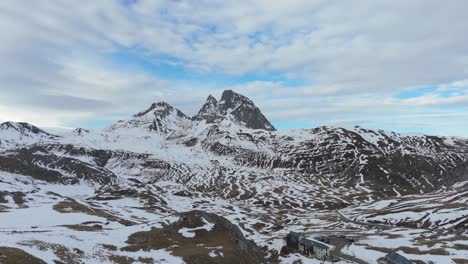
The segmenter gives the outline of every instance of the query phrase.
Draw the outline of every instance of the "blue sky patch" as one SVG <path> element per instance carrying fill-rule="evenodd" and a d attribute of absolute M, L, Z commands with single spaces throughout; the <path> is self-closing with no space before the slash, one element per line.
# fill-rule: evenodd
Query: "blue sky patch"
<path fill-rule="evenodd" d="M 231 75 L 216 71 L 204 72 L 188 68 L 183 60 L 164 54 L 150 55 L 142 49 L 138 48 L 122 48 L 104 56 L 118 67 L 133 67 L 146 73 L 154 77 L 167 80 L 172 80 L 180 82 L 189 82 L 193 84 L 200 84 L 223 87 L 247 83 L 255 81 L 279 82 L 288 87 L 298 87 L 304 85 L 305 81 L 302 77 L 294 78 L 286 78 L 283 73 L 274 71 L 262 73 L 253 72 L 240 75 Z"/>
<path fill-rule="evenodd" d="M 406 99 L 420 97 L 430 93 L 436 92 L 438 88 L 437 86 L 430 86 L 426 87 L 422 87 L 414 89 L 408 90 L 402 92 L 397 95 L 397 98 L 402 99 Z"/>

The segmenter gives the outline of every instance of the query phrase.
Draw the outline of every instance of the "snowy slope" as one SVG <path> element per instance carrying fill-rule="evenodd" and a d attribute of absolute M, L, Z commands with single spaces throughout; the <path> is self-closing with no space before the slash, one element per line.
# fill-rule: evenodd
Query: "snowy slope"
<path fill-rule="evenodd" d="M 360 222 L 379 223 L 398 226 L 402 226 L 435 229 L 435 228 L 467 230 L 468 226 L 468 189 L 464 188 L 454 188 L 443 192 L 420 195 L 414 195 L 382 200 L 367 204 L 363 204 L 349 207 L 341 211 L 347 217 Z"/>
<path fill-rule="evenodd" d="M 58 137 L 54 135 L 48 133 L 32 125 L 27 123 L 17 122 L 5 122 L 0 124 L 0 149 L 5 148 L 10 148 L 19 146 L 23 145 L 27 145 L 43 141 L 58 139 Z"/>
<path fill-rule="evenodd" d="M 86 174 L 97 170 L 112 177 L 141 176 L 147 181 L 168 180 L 185 183 L 188 188 L 210 190 L 219 195 L 225 195 L 232 187 L 232 181 L 239 182 L 242 173 L 260 176 L 265 175 L 275 175 L 276 179 L 281 179 L 334 189 L 341 187 L 346 188 L 351 192 L 362 192 L 374 196 L 386 196 L 425 193 L 448 188 L 458 182 L 468 179 L 468 140 L 427 136 L 409 136 L 391 132 L 370 130 L 359 127 L 348 129 L 337 127 L 324 127 L 287 131 L 276 131 L 254 128 L 248 125 L 252 116 L 258 116 L 258 109 L 250 99 L 230 91 L 226 91 L 219 102 L 211 95 L 196 117 L 191 119 L 177 109 L 164 102 L 154 103 L 146 110 L 100 131 L 89 131 L 81 129 L 57 137 L 32 126 L 24 124 L 10 128 L 6 124 L 2 138 L 4 151 L 0 156 L 5 162 L 0 165 L 0 170 L 25 173 L 40 170 L 43 174 L 50 171 L 65 178 L 97 179 Z M 242 108 L 242 114 L 234 117 L 231 113 Z M 247 189 L 255 188 L 246 180 Z M 218 116 L 215 122 L 206 116 Z M 77 166 L 73 167 L 65 164 L 72 161 Z M 231 172 L 237 172 L 233 177 L 238 179 L 231 179 Z M 23 149 L 10 149 L 22 145 Z"/>

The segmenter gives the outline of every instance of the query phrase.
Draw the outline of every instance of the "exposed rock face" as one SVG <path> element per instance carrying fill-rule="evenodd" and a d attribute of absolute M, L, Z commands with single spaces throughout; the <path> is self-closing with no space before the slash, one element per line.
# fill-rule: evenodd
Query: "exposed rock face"
<path fill-rule="evenodd" d="M 116 176 L 107 169 L 89 164 L 78 159 L 69 157 L 60 157 L 40 146 L 35 146 L 30 148 L 22 148 L 15 151 L 9 151 L 0 156 L 0 170 L 8 172 L 31 176 L 37 179 L 53 183 L 72 184 L 77 183 L 81 180 L 86 180 L 93 183 L 103 184 L 107 184 L 115 180 Z"/>
<path fill-rule="evenodd" d="M 276 130 L 268 120 L 261 112 L 260 110 L 250 99 L 231 90 L 225 90 L 222 95 L 221 100 L 218 102 L 214 97 L 210 95 L 198 114 L 192 119 L 197 120 L 206 120 L 207 123 L 215 123 L 226 119 L 251 129 L 261 129 L 270 131 L 274 131 Z"/>
<path fill-rule="evenodd" d="M 193 120 L 197 120 L 198 121 L 202 120 L 206 120 L 207 123 L 216 123 L 222 121 L 223 117 L 218 106 L 218 101 L 211 95 L 209 95 L 205 103 L 199 111 L 197 115 L 193 117 Z"/>
<path fill-rule="evenodd" d="M 246 125 L 248 128 L 257 129 L 262 129 L 272 131 L 276 130 L 251 100 L 244 96 L 236 93 L 231 90 L 227 90 L 223 92 L 220 103 L 219 104 L 221 111 L 224 115 L 232 115 L 236 121 Z"/>

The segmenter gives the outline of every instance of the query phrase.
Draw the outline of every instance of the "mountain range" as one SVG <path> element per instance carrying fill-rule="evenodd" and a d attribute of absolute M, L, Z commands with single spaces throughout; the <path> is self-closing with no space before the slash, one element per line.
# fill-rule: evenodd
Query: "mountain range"
<path fill-rule="evenodd" d="M 113 263 L 122 258 L 132 262 L 156 261 L 158 257 L 172 262 L 205 263 L 236 263 L 236 256 L 246 254 L 243 263 L 292 261 L 292 257 L 278 256 L 281 238 L 289 229 L 323 230 L 332 228 L 349 228 L 350 223 L 329 217 L 339 211 L 357 221 L 354 228 L 361 231 L 366 220 L 407 228 L 443 229 L 454 233 L 466 232 L 468 213 L 465 208 L 468 185 L 468 139 L 422 135 L 408 135 L 359 127 L 347 128 L 325 126 L 309 129 L 278 131 L 250 99 L 231 90 L 225 90 L 219 100 L 210 95 L 196 115 L 191 117 L 166 102 L 155 102 L 145 110 L 100 130 L 92 131 L 81 128 L 55 135 L 27 123 L 7 122 L 0 124 L 0 217 L 5 216 L 3 232 L 25 231 L 9 239 L 0 239 L 0 243 L 47 262 L 72 260 L 90 263 L 100 258 Z M 90 216 L 95 220 L 78 222 L 56 216 L 60 224 L 35 224 L 32 219 L 19 227 L 7 220 L 28 211 L 34 212 L 35 208 L 42 208 L 41 213 L 62 214 L 72 213 Z M 71 240 L 69 233 L 58 230 L 57 226 L 68 228 L 78 240 L 85 239 L 83 232 L 98 232 L 113 236 L 112 230 L 127 227 L 127 241 L 114 244 L 95 242 L 96 249 L 90 249 L 76 241 L 57 243 L 53 239 Z M 438 199 L 417 220 L 391 219 L 403 211 L 422 212 L 417 203 L 404 202 L 415 198 Z M 166 242 L 154 246 L 148 239 L 151 235 L 167 238 Z M 427 217 L 447 208 L 453 210 L 442 219 Z M 194 244 L 179 230 L 190 230 L 199 241 Z M 382 201 L 388 201 L 384 219 L 372 214 L 383 208 Z M 462 202 L 447 204 L 443 197 L 464 197 Z M 175 214 L 179 220 L 165 221 Z M 186 249 L 182 252 L 175 250 L 174 245 Z M 41 230 L 51 236 L 31 232 Z M 244 241 L 242 245 L 225 241 Z M 59 249 L 68 253 L 61 257 Z M 312 223 L 311 213 L 318 222 Z M 398 203 L 406 204 L 402 210 Z M 186 223 L 179 219 L 192 219 Z"/>

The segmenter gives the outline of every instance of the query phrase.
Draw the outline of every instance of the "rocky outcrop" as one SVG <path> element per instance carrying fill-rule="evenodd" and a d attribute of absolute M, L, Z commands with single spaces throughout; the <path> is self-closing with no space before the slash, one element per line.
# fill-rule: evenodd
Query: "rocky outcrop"
<path fill-rule="evenodd" d="M 215 98 L 211 95 L 209 95 L 205 103 L 199 111 L 197 115 L 192 118 L 192 119 L 196 121 L 200 121 L 205 120 L 206 122 L 211 124 L 218 123 L 222 121 L 224 117 L 221 112 L 218 106 L 218 102 L 216 98 Z"/>
<path fill-rule="evenodd" d="M 268 120 L 255 105 L 250 99 L 231 90 L 227 90 L 223 92 L 221 99 L 219 103 L 219 107 L 223 115 L 231 115 L 234 119 L 237 122 L 244 125 L 249 128 L 256 129 L 262 129 L 270 131 L 274 131 L 276 130 Z"/>
<path fill-rule="evenodd" d="M 210 95 L 205 103 L 196 116 L 193 117 L 193 120 L 204 120 L 208 123 L 218 123 L 224 120 L 228 120 L 251 129 L 261 129 L 269 131 L 274 131 L 276 130 L 267 118 L 262 113 L 260 110 L 250 99 L 231 90 L 225 90 L 223 93 L 219 102 L 212 96 Z"/>
<path fill-rule="evenodd" d="M 225 218 L 212 213 L 200 211 L 190 211 L 179 214 L 179 220 L 162 228 L 156 228 L 150 231 L 145 231 L 132 234 L 127 240 L 128 246 L 122 249 L 129 251 L 147 250 L 166 248 L 166 245 L 176 244 L 178 246 L 172 248 L 172 255 L 183 257 L 184 262 L 194 264 L 217 263 L 274 263 L 275 261 L 271 259 L 267 261 L 265 257 L 266 253 L 263 249 L 259 248 L 255 243 L 245 238 L 240 229 Z"/>

